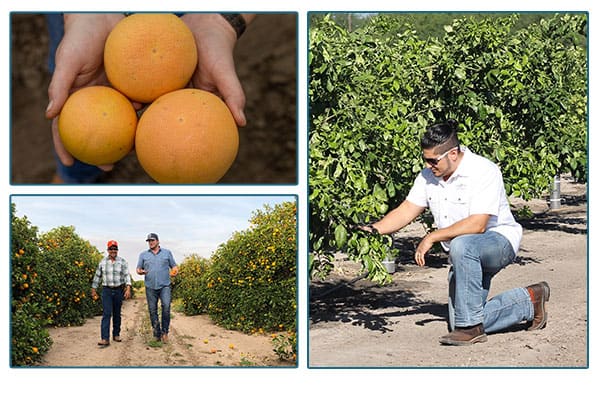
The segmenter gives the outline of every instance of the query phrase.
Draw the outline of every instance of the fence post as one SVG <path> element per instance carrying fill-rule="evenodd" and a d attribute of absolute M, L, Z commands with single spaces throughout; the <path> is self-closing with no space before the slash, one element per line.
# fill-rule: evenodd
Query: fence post
<path fill-rule="evenodd" d="M 550 209 L 553 210 L 560 208 L 561 204 L 560 187 L 560 177 L 557 173 L 557 175 L 555 175 L 552 187 L 550 198 Z"/>

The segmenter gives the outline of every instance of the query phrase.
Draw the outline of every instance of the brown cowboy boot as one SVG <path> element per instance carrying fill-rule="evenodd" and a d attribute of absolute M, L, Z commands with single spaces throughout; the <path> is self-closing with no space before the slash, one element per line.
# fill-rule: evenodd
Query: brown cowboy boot
<path fill-rule="evenodd" d="M 535 330 L 542 329 L 546 326 L 547 320 L 547 313 L 545 309 L 545 302 L 549 300 L 550 294 L 550 288 L 547 282 L 543 281 L 536 284 L 525 287 L 529 293 L 534 309 L 534 317 L 531 325 L 527 330 Z"/>
<path fill-rule="evenodd" d="M 442 336 L 439 340 L 441 344 L 450 345 L 469 345 L 480 342 L 487 342 L 487 336 L 484 331 L 483 324 L 479 324 L 471 327 L 456 327 L 455 330 L 446 335 Z"/>

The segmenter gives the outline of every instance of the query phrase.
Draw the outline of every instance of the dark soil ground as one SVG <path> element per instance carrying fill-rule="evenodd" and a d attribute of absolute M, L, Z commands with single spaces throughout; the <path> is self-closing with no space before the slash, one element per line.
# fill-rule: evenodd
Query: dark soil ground
<path fill-rule="evenodd" d="M 240 129 L 240 144 L 238 156 L 234 164 L 220 182 L 235 184 L 296 184 L 297 177 L 297 14 L 261 14 L 250 25 L 238 42 L 235 53 L 236 65 L 247 99 L 246 108 L 247 126 Z M 15 184 L 41 184 L 50 182 L 55 172 L 55 164 L 49 122 L 43 114 L 48 102 L 47 89 L 50 77 L 47 70 L 48 44 L 45 17 L 39 14 L 11 14 L 11 182 Z M 114 170 L 102 177 L 100 183 L 151 183 L 155 182 L 143 171 L 133 152 L 115 166 Z"/>

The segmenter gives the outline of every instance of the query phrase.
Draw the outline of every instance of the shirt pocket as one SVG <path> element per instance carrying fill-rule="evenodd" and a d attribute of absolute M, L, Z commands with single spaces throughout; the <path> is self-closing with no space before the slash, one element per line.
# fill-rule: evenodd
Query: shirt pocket
<path fill-rule="evenodd" d="M 429 187 L 426 193 L 426 198 L 428 207 L 434 219 L 434 221 L 438 227 L 441 221 L 440 218 L 444 211 L 444 208 L 442 199 L 440 196 L 440 191 L 435 187 Z"/>
<path fill-rule="evenodd" d="M 460 220 L 469 216 L 469 191 L 464 187 L 457 187 L 447 193 L 445 197 L 446 203 L 447 201 L 448 212 L 454 222 Z"/>

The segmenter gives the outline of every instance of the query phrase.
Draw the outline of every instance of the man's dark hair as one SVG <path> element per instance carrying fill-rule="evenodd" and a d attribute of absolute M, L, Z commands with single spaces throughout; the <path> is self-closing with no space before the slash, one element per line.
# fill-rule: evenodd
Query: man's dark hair
<path fill-rule="evenodd" d="M 422 149 L 431 149 L 444 144 L 443 148 L 438 149 L 440 154 L 455 147 L 461 146 L 457 135 L 458 122 L 453 119 L 449 119 L 445 122 L 436 124 L 428 127 L 421 139 L 421 145 Z"/>

